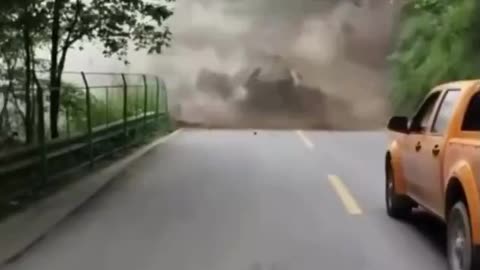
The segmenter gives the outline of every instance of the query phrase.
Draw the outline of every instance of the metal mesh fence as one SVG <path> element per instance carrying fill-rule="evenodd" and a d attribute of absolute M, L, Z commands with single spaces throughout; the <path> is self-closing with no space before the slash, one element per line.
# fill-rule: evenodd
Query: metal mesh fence
<path fill-rule="evenodd" d="M 156 76 L 140 74 L 64 72 L 61 89 L 53 89 L 48 85 L 47 74 L 39 73 L 37 82 L 30 91 L 28 100 L 25 89 L 8 86 L 0 87 L 0 203 L 17 193 L 43 186 L 69 172 L 87 166 L 93 166 L 96 161 L 133 144 L 140 143 L 152 132 L 163 129 L 169 129 L 167 90 L 163 81 Z M 58 108 L 57 122 L 58 136 L 52 136 L 52 107 Z M 52 100 L 56 90 L 59 97 L 58 104 Z M 27 102 L 30 102 L 30 107 L 27 111 Z"/>

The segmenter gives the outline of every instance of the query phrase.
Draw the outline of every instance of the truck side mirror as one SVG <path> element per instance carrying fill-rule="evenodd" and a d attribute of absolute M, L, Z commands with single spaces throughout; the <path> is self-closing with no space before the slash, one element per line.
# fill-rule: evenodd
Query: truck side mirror
<path fill-rule="evenodd" d="M 397 132 L 404 133 L 408 133 L 408 118 L 403 116 L 394 116 L 389 120 L 387 128 L 392 131 Z"/>

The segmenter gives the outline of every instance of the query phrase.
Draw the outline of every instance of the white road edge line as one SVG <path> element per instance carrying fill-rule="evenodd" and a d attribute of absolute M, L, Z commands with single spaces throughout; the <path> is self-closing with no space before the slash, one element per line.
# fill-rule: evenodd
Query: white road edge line
<path fill-rule="evenodd" d="M 154 141 L 149 144 L 142 147 L 137 151 L 131 155 L 126 158 L 127 162 L 130 162 L 137 159 L 142 156 L 153 148 L 170 140 L 179 135 L 183 130 L 181 128 L 176 130 L 170 134 L 162 137 Z"/>
<path fill-rule="evenodd" d="M 315 146 L 311 140 L 305 135 L 303 131 L 299 130 L 296 131 L 297 134 L 303 142 L 308 149 L 312 150 L 316 147 Z"/>
<path fill-rule="evenodd" d="M 160 138 L 154 141 L 150 144 L 145 147 L 148 148 L 149 148 L 153 146 L 156 146 L 160 144 L 165 143 L 170 140 L 179 135 L 183 130 L 184 129 L 179 128 L 170 134 Z"/>

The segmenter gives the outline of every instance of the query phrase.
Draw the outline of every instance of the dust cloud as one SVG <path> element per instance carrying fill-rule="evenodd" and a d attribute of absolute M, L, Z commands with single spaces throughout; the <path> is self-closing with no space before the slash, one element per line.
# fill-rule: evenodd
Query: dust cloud
<path fill-rule="evenodd" d="M 376 128 L 383 126 L 389 111 L 386 80 L 387 76 L 386 57 L 390 49 L 391 36 L 397 8 L 394 1 L 380 0 L 326 0 L 322 1 L 304 0 L 178 0 L 175 9 L 175 14 L 169 24 L 174 35 L 173 45 L 160 56 L 146 58 L 144 64 L 164 78 L 170 90 L 170 99 L 173 115 L 179 122 L 204 126 L 237 128 L 258 127 L 352 129 Z"/>

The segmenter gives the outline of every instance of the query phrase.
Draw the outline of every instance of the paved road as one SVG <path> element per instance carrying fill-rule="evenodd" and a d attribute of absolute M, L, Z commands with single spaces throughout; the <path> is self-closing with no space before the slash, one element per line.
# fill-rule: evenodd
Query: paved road
<path fill-rule="evenodd" d="M 383 159 L 386 137 L 380 132 L 338 133 L 330 132 L 259 131 L 257 135 L 250 131 L 231 131 L 191 130 L 182 133 L 145 156 L 109 187 L 15 262 L 8 266 L 7 270 L 83 270 L 87 269 L 110 270 L 315 270 L 321 269 L 338 270 L 407 270 L 446 270 L 444 254 L 443 227 L 425 215 L 419 213 L 415 222 L 399 222 L 389 219 L 385 214 L 383 196 Z"/>

